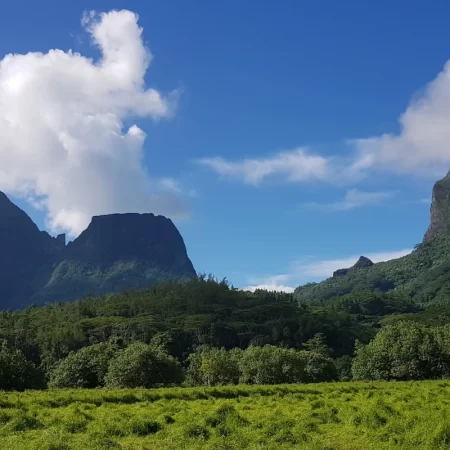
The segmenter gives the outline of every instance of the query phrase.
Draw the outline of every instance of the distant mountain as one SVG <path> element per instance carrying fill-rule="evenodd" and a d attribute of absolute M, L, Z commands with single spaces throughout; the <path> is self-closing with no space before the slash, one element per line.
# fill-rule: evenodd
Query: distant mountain
<path fill-rule="evenodd" d="M 95 294 L 120 291 L 133 288 L 143 288 L 160 281 L 187 279 L 197 274 L 187 254 L 185 245 L 182 237 L 170 219 L 152 214 L 116 214 L 94 217 L 88 227 L 78 238 L 66 245 L 64 234 L 54 238 L 47 233 L 40 231 L 27 214 L 11 202 L 4 193 L 0 193 L 0 243 L 2 251 L 0 255 L 0 308 L 18 308 L 33 303 L 42 304 L 48 301 L 58 301 L 75 299 L 86 294 Z"/>
<path fill-rule="evenodd" d="M 374 263 L 369 259 L 367 257 L 361 256 L 355 264 L 355 265 L 350 268 L 340 269 L 339 269 L 333 273 L 333 277 L 345 276 L 346 275 L 350 272 L 354 271 L 358 269 L 362 269 L 370 267 L 374 265 Z"/>
<path fill-rule="evenodd" d="M 307 301 L 322 301 L 354 292 L 373 291 L 385 292 L 390 291 L 395 291 L 403 293 L 418 301 L 429 302 L 450 301 L 450 171 L 446 177 L 436 183 L 433 189 L 430 225 L 423 241 L 411 254 L 395 260 L 374 264 L 366 258 L 361 258 L 351 269 L 341 269 L 335 272 L 332 277 L 320 283 L 309 283 L 296 289 L 294 295 L 298 300 Z"/>

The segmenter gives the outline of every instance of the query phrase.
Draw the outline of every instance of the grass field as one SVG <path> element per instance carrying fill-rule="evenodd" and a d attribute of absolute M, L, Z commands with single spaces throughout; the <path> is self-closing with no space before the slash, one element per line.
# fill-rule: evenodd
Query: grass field
<path fill-rule="evenodd" d="M 5 450 L 134 449 L 289 449 L 293 448 L 321 450 L 378 449 L 439 449 L 450 448 L 450 381 L 433 382 L 409 382 L 343 383 L 271 386 L 246 386 L 211 388 L 175 388 L 148 390 L 76 390 L 30 391 L 22 393 L 0 393 L 0 448 Z"/>

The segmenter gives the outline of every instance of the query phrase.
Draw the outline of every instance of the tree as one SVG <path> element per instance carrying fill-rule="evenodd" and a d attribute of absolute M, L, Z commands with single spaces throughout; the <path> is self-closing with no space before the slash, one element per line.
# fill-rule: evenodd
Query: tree
<path fill-rule="evenodd" d="M 189 356 L 189 368 L 187 372 L 186 381 L 188 385 L 206 385 L 210 386 L 230 384 L 237 384 L 239 380 L 239 367 L 238 363 L 242 353 L 241 349 L 235 349 L 228 351 L 223 348 L 215 348 L 206 346 L 202 346 Z"/>
<path fill-rule="evenodd" d="M 107 373 L 109 364 L 117 350 L 116 346 L 106 343 L 101 343 L 83 348 L 76 352 L 71 352 L 68 357 L 60 361 L 52 372 L 50 378 L 50 386 L 60 388 L 93 388 L 105 385 L 105 377 Z"/>
<path fill-rule="evenodd" d="M 28 361 L 20 350 L 9 348 L 5 340 L 0 343 L 0 390 L 22 390 L 42 387 L 43 383 L 43 377 L 41 372 L 37 370 L 33 363 Z"/>
<path fill-rule="evenodd" d="M 149 388 L 161 385 L 168 385 L 180 383 L 182 376 L 182 371 L 177 361 L 166 353 L 161 348 L 141 343 L 133 343 L 125 349 L 118 351 L 115 357 L 111 360 L 106 378 L 106 383 L 108 387 L 117 388 L 133 388 L 138 387 Z"/>
<path fill-rule="evenodd" d="M 447 327 L 443 330 L 438 327 L 434 328 L 428 327 L 412 322 L 399 322 L 393 325 L 383 328 L 369 344 L 365 346 L 358 343 L 356 347 L 356 355 L 352 367 L 352 372 L 355 379 L 375 380 L 379 379 L 390 380 L 415 380 L 439 378 L 450 372 L 449 362 L 450 336 Z"/>
<path fill-rule="evenodd" d="M 240 382 L 248 384 L 270 384 L 293 383 L 305 381 L 306 377 L 305 369 L 306 363 L 304 355 L 300 352 L 293 349 L 282 348 L 269 345 L 261 347 L 255 347 L 251 346 L 245 350 L 239 360 Z"/>

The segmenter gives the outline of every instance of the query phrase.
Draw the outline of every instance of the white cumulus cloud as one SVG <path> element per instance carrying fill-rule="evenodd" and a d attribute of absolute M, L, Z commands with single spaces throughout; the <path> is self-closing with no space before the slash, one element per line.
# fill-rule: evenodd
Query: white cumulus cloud
<path fill-rule="evenodd" d="M 373 169 L 379 169 L 404 173 L 421 174 L 440 176 L 446 173 L 450 166 L 450 60 L 445 65 L 443 71 L 425 88 L 423 92 L 415 96 L 399 120 L 401 130 L 399 134 L 388 134 L 354 141 L 359 153 L 353 169 L 362 171 Z"/>
<path fill-rule="evenodd" d="M 283 274 L 265 278 L 258 280 L 250 280 L 250 285 L 242 289 L 248 291 L 254 292 L 256 290 L 278 291 L 281 292 L 293 293 L 295 289 L 294 287 L 284 284 L 292 278 L 290 274 Z"/>
<path fill-rule="evenodd" d="M 76 53 L 56 49 L 43 53 L 9 54 L 0 59 L 0 189 L 12 195 L 18 195 L 46 211 L 48 225 L 52 231 L 66 231 L 75 236 L 85 228 L 92 215 L 120 212 L 154 212 L 174 216 L 187 214 L 187 208 L 173 189 L 163 192 L 155 187 L 143 162 L 145 132 L 135 125 L 124 125 L 135 117 L 157 119 L 169 117 L 173 112 L 176 101 L 176 91 L 166 96 L 154 89 L 147 88 L 144 81 L 152 56 L 143 43 L 137 14 L 123 10 L 99 14 L 89 13 L 83 17 L 82 24 L 100 53 L 99 59 L 95 60 Z"/>

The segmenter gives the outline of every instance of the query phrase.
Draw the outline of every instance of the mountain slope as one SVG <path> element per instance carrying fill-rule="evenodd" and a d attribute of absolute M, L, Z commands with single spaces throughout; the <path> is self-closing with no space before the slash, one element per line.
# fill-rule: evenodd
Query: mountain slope
<path fill-rule="evenodd" d="M 450 297 L 450 171 L 447 176 L 435 184 L 433 191 L 433 199 L 431 209 L 431 222 L 423 242 L 411 254 L 398 259 L 372 265 L 357 265 L 350 269 L 342 269 L 335 272 L 334 276 L 320 283 L 311 283 L 298 287 L 295 291 L 295 297 L 302 301 L 321 301 L 354 292 L 371 291 L 377 291 L 384 292 L 393 290 L 401 292 L 421 302 L 433 302 L 447 301 Z"/>
<path fill-rule="evenodd" d="M 96 294 L 134 288 L 143 288 L 160 281 L 185 279 L 196 275 L 194 268 L 188 257 L 183 239 L 171 220 L 164 217 L 151 214 L 113 214 L 94 217 L 88 227 L 79 237 L 69 244 L 64 252 L 62 260 L 57 263 L 47 284 L 35 297 L 39 303 L 59 299 L 75 299 L 85 294 Z"/>
<path fill-rule="evenodd" d="M 65 239 L 64 235 L 53 238 L 45 232 L 41 232 L 25 212 L 12 203 L 4 193 L 0 192 L 0 305 L 4 307 L 11 307 L 29 297 L 35 290 L 36 277 L 41 268 L 55 260 L 64 249 Z"/>
<path fill-rule="evenodd" d="M 77 298 L 89 294 L 121 291 L 125 289 L 146 287 L 159 281 L 180 280 L 197 275 L 188 257 L 183 239 L 173 223 L 167 218 L 150 214 L 116 214 L 94 217 L 88 228 L 76 239 L 66 246 L 64 234 L 54 238 L 47 233 L 39 230 L 27 214 L 11 202 L 6 195 L 0 192 L 0 304 L 0 308 L 20 308 L 32 303 L 42 304 L 48 301 L 58 301 Z"/>

